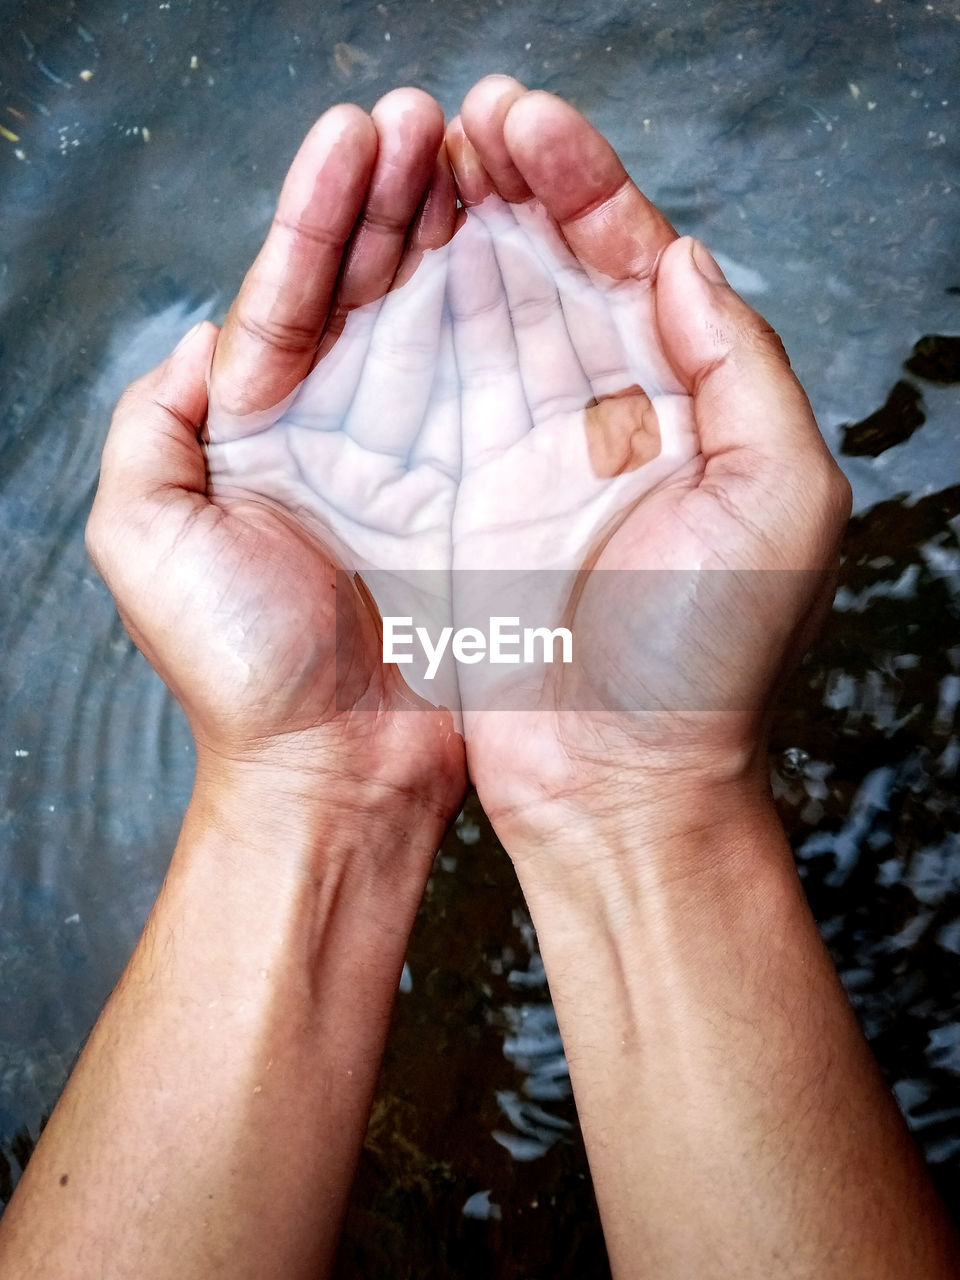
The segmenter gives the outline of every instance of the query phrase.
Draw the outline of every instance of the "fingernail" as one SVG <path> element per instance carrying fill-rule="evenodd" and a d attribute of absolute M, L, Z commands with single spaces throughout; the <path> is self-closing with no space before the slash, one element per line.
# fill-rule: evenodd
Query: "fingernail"
<path fill-rule="evenodd" d="M 726 284 L 727 280 L 723 272 L 712 255 L 703 243 L 696 239 L 692 239 L 692 249 L 691 254 L 693 263 L 701 275 L 712 284 Z"/>
<path fill-rule="evenodd" d="M 195 324 L 183 335 L 174 348 L 171 354 L 175 354 L 188 345 L 201 327 L 204 321 L 200 321 Z"/>
<path fill-rule="evenodd" d="M 466 205 L 481 203 L 492 191 L 492 183 L 476 151 L 464 134 L 462 144 L 459 150 L 455 165 L 459 191 L 462 201 Z"/>

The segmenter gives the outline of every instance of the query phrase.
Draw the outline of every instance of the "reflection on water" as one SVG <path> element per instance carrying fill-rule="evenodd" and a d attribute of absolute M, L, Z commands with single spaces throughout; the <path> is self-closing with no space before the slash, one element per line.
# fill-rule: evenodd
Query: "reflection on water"
<path fill-rule="evenodd" d="M 878 456 L 887 450 L 908 440 L 927 420 L 921 390 L 909 381 L 899 380 L 892 389 L 883 406 L 858 423 L 845 425 L 840 428 L 842 435 L 839 452 L 848 456 Z M 925 335 L 916 344 L 904 367 L 918 378 L 937 384 L 948 385 L 960 382 L 960 339 L 947 335 Z"/>
<path fill-rule="evenodd" d="M 889 500 L 853 518 L 847 538 L 837 606 L 817 647 L 794 679 L 775 729 L 774 785 L 783 815 L 792 834 L 806 891 L 862 1024 L 949 1199 L 957 1207 L 960 1146 L 960 1061 L 956 1052 L 960 982 L 960 822 L 956 802 L 960 745 L 960 626 L 960 545 L 957 534 L 960 485 L 913 501 Z"/>
<path fill-rule="evenodd" d="M 0 619 L 0 1198 L 6 1199 L 80 1044 L 132 946 L 170 853 L 190 784 L 193 754 L 182 718 L 125 636 L 83 552 L 82 535 L 110 404 L 126 381 L 159 358 L 199 315 L 220 314 L 259 242 L 285 167 L 314 116 L 343 96 L 368 105 L 395 83 L 418 82 L 452 111 L 476 76 L 498 68 L 573 97 L 609 134 L 638 178 L 678 225 L 717 247 L 745 292 L 780 330 L 828 437 L 854 484 L 858 514 L 847 538 L 841 596 L 821 642 L 787 690 L 772 742 L 772 778 L 812 905 L 877 1055 L 955 1210 L 960 1214 L 960 839 L 957 813 L 958 557 L 956 171 L 956 0 L 920 5 L 838 0 L 811 20 L 809 4 L 756 0 L 628 5 L 619 0 L 487 3 L 386 3 L 226 5 L 199 0 L 136 7 L 114 0 L 7 3 L 0 25 L 0 525 L 6 575 Z M 341 1277 L 604 1276 L 602 1242 L 552 1013 L 530 926 L 510 867 L 473 800 L 441 851 L 417 925 L 341 1257 Z"/>
<path fill-rule="evenodd" d="M 536 945 L 535 931 L 526 914 L 517 909 L 513 920 L 529 954 L 527 967 L 510 969 L 507 977 L 509 985 L 518 990 L 522 998 L 518 1003 L 504 1005 L 502 1013 L 507 1033 L 503 1042 L 503 1055 L 523 1078 L 520 1090 L 500 1090 L 495 1097 L 511 1129 L 494 1129 L 492 1137 L 517 1160 L 531 1160 L 543 1155 L 572 1127 L 569 1119 L 545 1109 L 543 1103 L 568 1099 L 571 1094 L 570 1080 L 556 1018 L 547 989 L 545 972 Z"/>

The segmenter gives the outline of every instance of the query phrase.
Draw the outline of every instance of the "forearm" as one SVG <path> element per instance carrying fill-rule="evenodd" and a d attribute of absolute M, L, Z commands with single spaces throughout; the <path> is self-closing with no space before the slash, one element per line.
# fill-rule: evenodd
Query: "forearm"
<path fill-rule="evenodd" d="M 197 787 L 169 873 L 130 964 L 100 1018 L 2 1223 L 0 1270 L 12 1276 L 204 1277 L 224 1270 L 237 1277 L 318 1276 L 329 1270 L 362 1138 L 410 930 L 443 822 L 409 806 L 359 814 L 341 802 L 275 806 L 268 798 Z"/>
<path fill-rule="evenodd" d="M 772 805 L 755 800 L 728 811 L 685 811 L 686 832 L 659 835 L 656 820 L 638 828 L 631 838 L 593 829 L 583 857 L 567 857 L 564 877 L 544 873 L 544 859 L 518 867 L 537 932 L 566 1050 L 614 1274 L 626 1277 L 796 1277 L 914 1280 L 955 1276 L 958 1257 L 943 1211 L 852 1014 L 800 889 L 790 851 Z"/>

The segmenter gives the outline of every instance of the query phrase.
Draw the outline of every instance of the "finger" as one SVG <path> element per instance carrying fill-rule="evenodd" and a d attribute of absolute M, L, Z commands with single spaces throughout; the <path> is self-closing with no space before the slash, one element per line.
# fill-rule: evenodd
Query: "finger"
<path fill-rule="evenodd" d="M 508 112 L 514 103 L 527 93 L 525 86 L 513 78 L 505 75 L 492 75 L 484 78 L 469 91 L 464 100 L 460 115 L 463 130 L 484 169 L 500 197 L 509 202 L 528 201 L 533 193 L 514 163 L 504 139 L 504 123 Z"/>
<path fill-rule="evenodd" d="M 167 500 L 179 490 L 199 503 L 206 503 L 206 463 L 198 435 L 207 410 L 207 380 L 218 331 L 215 325 L 205 321 L 189 332 L 162 364 L 130 385 L 123 394 L 114 413 L 102 455 L 99 486 L 87 530 L 88 547 L 99 566 L 110 550 L 106 533 L 111 516 L 121 507 L 144 518 L 153 500 L 160 496 Z"/>
<path fill-rule="evenodd" d="M 464 472 L 511 447 L 531 429 L 532 422 L 520 375 L 517 350 L 508 306 L 491 238 L 483 222 L 471 212 L 451 243 L 447 294 L 453 321 L 455 351 L 461 386 L 462 459 Z"/>
<path fill-rule="evenodd" d="M 426 252 L 441 249 L 449 243 L 456 229 L 458 216 L 456 189 L 445 146 L 443 142 L 435 161 L 433 175 L 414 220 L 406 249 L 392 284 L 393 290 L 402 287 L 412 276 Z"/>
<path fill-rule="evenodd" d="M 402 257 L 414 217 L 435 172 L 436 159 L 443 139 L 443 117 L 441 107 L 427 94 L 415 88 L 399 88 L 382 97 L 371 112 L 378 139 L 378 154 L 362 216 L 347 249 L 341 280 L 321 347 L 322 355 L 341 333 L 347 315 L 354 309 L 382 298 L 389 290 Z"/>
<path fill-rule="evenodd" d="M 345 247 L 366 194 L 376 155 L 377 133 L 369 117 L 357 107 L 344 104 L 332 108 L 315 124 L 297 153 L 283 186 L 274 220 L 264 244 L 224 322 L 211 376 L 212 434 L 217 435 L 215 417 L 220 412 L 232 418 L 269 409 L 284 399 L 309 370 L 328 314 Z M 243 425 L 227 420 L 222 430 L 242 434 Z"/>
<path fill-rule="evenodd" d="M 409 462 L 410 468 L 427 467 L 439 472 L 454 481 L 459 479 L 461 459 L 460 387 L 454 345 L 452 318 L 446 309 L 442 316 L 438 353 L 429 400 L 424 416 L 422 428 L 410 453 Z"/>
<path fill-rule="evenodd" d="M 415 213 L 408 240 L 388 294 L 380 304 L 367 345 L 365 361 L 342 428 L 362 446 L 407 460 L 424 425 L 437 371 L 447 271 L 447 257 L 435 252 L 448 246 L 457 220 L 456 191 L 444 144 L 440 143 L 430 182 Z M 459 420 L 453 424 L 457 456 L 459 452 Z M 348 326 L 366 309 L 362 307 L 348 316 Z"/>
<path fill-rule="evenodd" d="M 344 326 L 349 340 L 332 343 L 317 359 L 314 367 L 283 414 L 283 421 L 292 426 L 315 430 L 341 430 L 359 386 L 382 302 L 378 301 L 354 308 L 345 319 Z M 454 231 L 457 215 L 455 186 L 442 143 L 434 165 L 434 173 L 415 218 L 409 241 L 391 287 L 393 293 L 412 278 L 426 251 L 440 249 L 448 243 Z M 391 396 L 389 403 L 392 409 L 397 401 Z"/>
<path fill-rule="evenodd" d="M 508 109 L 503 126 L 505 145 L 519 173 L 558 224 L 573 252 L 584 263 L 614 279 L 651 279 L 660 253 L 676 238 L 676 233 L 664 217 L 636 188 L 608 141 L 573 107 L 550 94 L 535 90 L 517 99 Z"/>
<path fill-rule="evenodd" d="M 508 304 L 524 392 L 535 426 L 558 414 L 584 410 L 593 393 L 570 338 L 555 281 L 514 216 L 513 207 L 498 200 L 478 206 L 470 216 L 481 219 L 489 232 Z"/>
<path fill-rule="evenodd" d="M 512 206 L 513 214 L 556 285 L 567 330 L 578 361 L 590 383 L 593 396 L 610 395 L 639 380 L 639 375 L 630 369 L 626 349 L 612 311 L 610 296 L 584 269 L 565 242 L 556 225 L 539 202 L 533 200 Z"/>
<path fill-rule="evenodd" d="M 449 243 L 454 233 L 457 220 L 457 200 L 454 180 L 445 144 L 443 142 L 435 159 L 433 173 L 412 230 L 409 247 L 420 252 L 440 248 Z"/>
<path fill-rule="evenodd" d="M 297 389 L 291 400 L 274 419 L 278 425 L 301 427 L 309 430 L 332 432 L 340 431 L 360 383 L 381 301 L 354 309 L 345 319 L 342 340 L 336 342 L 319 357 L 311 371 Z"/>
<path fill-rule="evenodd" d="M 461 118 L 457 116 L 448 126 L 445 137 L 445 144 L 462 204 L 467 207 L 480 203 L 495 191 L 494 184 L 485 169 L 473 145 L 466 135 Z"/>
<path fill-rule="evenodd" d="M 694 398 L 695 422 L 709 477 L 727 474 L 787 490 L 813 484 L 827 472 L 838 473 L 818 428 L 806 396 L 791 369 L 781 342 L 770 326 L 731 289 L 704 245 L 686 236 L 667 249 L 658 268 L 657 316 L 667 354 Z"/>
<path fill-rule="evenodd" d="M 497 76 L 481 81 L 467 97 L 462 110 L 463 125 L 481 160 L 503 194 L 516 192 L 519 201 L 523 177 L 515 167 L 504 131 L 515 105 L 521 118 L 528 98 L 544 118 L 530 126 L 536 133 L 532 155 L 547 176 L 536 194 L 544 200 L 516 204 L 517 219 L 530 231 L 557 282 L 571 338 L 597 394 L 612 394 L 637 383 L 652 395 L 680 390 L 655 337 L 649 277 L 659 252 L 675 235 L 663 218 L 636 189 L 609 145 L 572 107 L 546 94 L 526 94 L 519 82 Z M 541 155 L 540 126 L 546 121 L 543 140 L 561 146 L 562 156 Z M 623 252 L 633 255 L 633 270 L 625 277 L 620 267 Z M 610 210 L 619 204 L 620 225 L 610 219 Z M 587 218 L 576 218 L 587 205 L 596 206 Z M 568 235 L 582 262 L 577 261 L 563 235 Z M 620 282 L 617 290 L 608 288 L 611 274 Z M 565 220 L 560 233 L 550 219 Z M 641 262 L 635 261 L 639 233 Z"/>
<path fill-rule="evenodd" d="M 403 289 L 392 290 L 380 304 L 358 385 L 343 426 L 348 435 L 367 450 L 391 455 L 405 462 L 424 421 L 438 356 L 447 271 L 447 255 L 431 254 L 422 261 L 414 276 Z"/>
<path fill-rule="evenodd" d="M 596 395 L 615 394 L 625 387 L 639 384 L 652 396 L 684 390 L 665 356 L 656 329 L 654 292 L 647 281 L 631 279 L 613 282 L 601 273 L 583 265 L 574 257 L 557 227 L 539 202 L 513 205 L 514 214 L 555 280 L 570 338 Z"/>

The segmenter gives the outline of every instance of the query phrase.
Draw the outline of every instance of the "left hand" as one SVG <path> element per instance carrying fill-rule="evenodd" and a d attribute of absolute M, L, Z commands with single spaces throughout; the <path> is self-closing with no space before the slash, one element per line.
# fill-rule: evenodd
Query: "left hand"
<path fill-rule="evenodd" d="M 416 703 L 393 669 L 382 667 L 377 613 L 361 586 L 346 590 L 322 527 L 248 486 L 211 483 L 199 438 L 209 411 L 233 423 L 274 408 L 303 380 L 316 360 L 323 333 L 334 335 L 349 310 L 386 292 L 398 269 L 411 226 L 422 238 L 445 222 L 452 233 L 455 210 L 450 183 L 430 202 L 444 123 L 438 104 L 417 90 L 398 90 L 384 98 L 369 116 L 352 106 L 334 107 L 312 129 L 290 169 L 271 231 L 220 331 L 208 323 L 190 335 L 164 363 L 128 388 L 118 406 L 105 447 L 99 489 L 88 527 L 89 551 L 114 594 L 128 631 L 183 705 L 197 741 L 198 777 L 269 773 L 300 793 L 321 787 L 411 798 L 447 820 L 459 805 L 465 785 L 463 746 L 448 713 Z"/>

